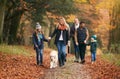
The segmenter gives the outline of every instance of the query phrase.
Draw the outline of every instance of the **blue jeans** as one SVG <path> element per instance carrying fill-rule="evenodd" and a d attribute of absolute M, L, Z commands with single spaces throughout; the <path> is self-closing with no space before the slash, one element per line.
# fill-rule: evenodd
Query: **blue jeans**
<path fill-rule="evenodd" d="M 36 57 L 37 65 L 41 65 L 43 62 L 43 49 L 36 48 Z"/>
<path fill-rule="evenodd" d="M 63 41 L 58 41 L 57 44 L 58 54 L 59 66 L 63 66 L 65 64 L 66 54 L 66 46 Z"/>
<path fill-rule="evenodd" d="M 91 53 L 91 61 L 95 61 L 96 59 L 96 51 L 92 52 Z"/>
<path fill-rule="evenodd" d="M 79 58 L 80 55 L 79 54 L 79 47 L 80 46 L 76 45 L 77 44 L 73 41 L 75 54 L 76 61 L 79 61 L 80 56 Z"/>

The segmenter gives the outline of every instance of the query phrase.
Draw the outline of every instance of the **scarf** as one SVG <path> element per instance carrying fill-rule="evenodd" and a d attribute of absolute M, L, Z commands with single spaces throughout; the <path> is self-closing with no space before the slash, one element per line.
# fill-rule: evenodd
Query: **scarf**
<path fill-rule="evenodd" d="M 68 27 L 65 25 L 58 25 L 58 29 L 60 30 L 64 30 Z"/>
<path fill-rule="evenodd" d="M 38 41 L 40 42 L 43 37 L 41 33 L 38 33 L 37 38 L 38 36 Z"/>

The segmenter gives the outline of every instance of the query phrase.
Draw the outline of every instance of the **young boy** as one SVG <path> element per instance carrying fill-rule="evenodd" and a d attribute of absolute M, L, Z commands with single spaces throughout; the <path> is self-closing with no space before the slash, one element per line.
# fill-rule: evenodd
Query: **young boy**
<path fill-rule="evenodd" d="M 44 36 L 42 32 L 40 24 L 37 22 L 36 25 L 36 29 L 34 33 L 33 34 L 33 38 L 34 48 L 36 51 L 36 57 L 37 65 L 43 66 L 43 51 L 44 45 L 44 41 L 48 42 L 48 41 Z"/>
<path fill-rule="evenodd" d="M 92 65 L 96 60 L 96 56 L 97 44 L 97 36 L 96 35 L 92 35 L 91 37 L 90 48 L 91 53 L 91 57 Z"/>

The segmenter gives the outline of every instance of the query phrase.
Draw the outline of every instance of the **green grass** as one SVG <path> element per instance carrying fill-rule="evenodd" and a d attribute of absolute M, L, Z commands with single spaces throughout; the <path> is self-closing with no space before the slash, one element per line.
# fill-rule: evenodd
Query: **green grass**
<path fill-rule="evenodd" d="M 30 56 L 30 54 L 28 50 L 26 50 L 23 46 L 11 45 L 7 45 L 4 44 L 0 45 L 0 52 L 3 52 L 5 54 L 14 54 L 21 55 Z"/>
<path fill-rule="evenodd" d="M 104 55 L 103 53 L 102 58 L 110 62 L 116 64 L 114 65 L 120 66 L 120 54 L 107 53 L 105 54 Z"/>

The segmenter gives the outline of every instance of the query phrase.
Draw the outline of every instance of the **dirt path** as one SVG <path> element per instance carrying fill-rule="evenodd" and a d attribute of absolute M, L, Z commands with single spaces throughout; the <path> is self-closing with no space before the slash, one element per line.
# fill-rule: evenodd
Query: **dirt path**
<path fill-rule="evenodd" d="M 102 59 L 101 56 L 97 56 L 97 60 L 95 64 L 91 64 L 90 62 L 91 60 L 90 56 L 86 56 L 86 63 L 83 65 L 79 63 L 73 63 L 74 57 L 73 55 L 69 55 L 67 58 L 67 61 L 65 67 L 58 67 L 54 69 L 49 69 L 50 58 L 49 55 L 50 50 L 46 49 L 44 52 L 44 67 L 38 66 L 36 65 L 35 54 L 34 52 L 28 57 L 20 55 L 12 55 L 4 54 L 0 52 L 0 79 L 120 79 L 120 67 L 115 66 L 115 65 L 108 62 Z"/>
<path fill-rule="evenodd" d="M 63 67 L 58 67 L 54 69 L 51 69 L 47 70 L 47 72 L 44 78 L 45 79 L 91 79 L 91 76 L 89 75 L 89 71 L 87 71 L 85 70 L 85 66 L 79 63 L 75 63 L 73 62 L 74 60 L 73 61 L 74 57 L 73 56 L 68 58 L 65 66 Z"/>

